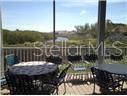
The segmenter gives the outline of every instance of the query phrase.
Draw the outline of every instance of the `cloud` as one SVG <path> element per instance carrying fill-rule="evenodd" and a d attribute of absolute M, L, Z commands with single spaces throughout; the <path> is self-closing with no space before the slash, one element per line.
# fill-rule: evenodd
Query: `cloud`
<path fill-rule="evenodd" d="M 87 13 L 86 10 L 82 10 L 80 13 L 80 15 L 83 15 Z"/>

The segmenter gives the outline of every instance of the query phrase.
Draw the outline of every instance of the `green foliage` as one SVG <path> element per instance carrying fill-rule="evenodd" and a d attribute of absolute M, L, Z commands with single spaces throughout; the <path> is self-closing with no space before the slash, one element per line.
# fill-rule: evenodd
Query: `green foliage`
<path fill-rule="evenodd" d="M 117 46 L 127 46 L 127 45 L 126 45 L 127 40 L 123 38 L 126 38 L 127 34 L 127 24 L 117 23 L 113 23 L 112 21 L 108 19 L 109 20 L 106 20 L 105 35 L 105 41 L 107 46 L 111 46 L 112 43 L 117 40 L 126 44 L 119 45 Z M 93 24 L 89 25 L 91 24 L 86 23 L 86 24 L 82 26 L 83 25 L 78 26 L 75 26 L 75 32 L 77 35 L 78 36 L 74 35 L 72 38 L 71 36 L 71 40 L 76 39 L 77 41 L 80 37 L 81 43 L 82 44 L 88 44 L 88 42 L 89 40 L 92 44 L 96 46 L 97 42 L 96 43 L 97 35 L 97 23 Z M 91 42 L 91 39 L 95 39 L 93 40 Z"/>
<path fill-rule="evenodd" d="M 97 36 L 97 23 L 93 24 L 89 25 L 91 24 L 86 23 L 86 24 L 82 26 L 83 25 L 75 26 L 75 30 L 77 30 L 75 32 L 79 37 L 88 39 L 89 38 L 96 38 Z M 127 24 L 118 23 L 114 23 L 110 20 L 108 20 L 110 19 L 106 20 L 106 26 L 105 30 L 106 30 L 105 34 L 105 38 L 106 38 L 111 35 L 111 34 L 115 32 L 116 33 L 117 32 L 121 32 L 126 35 L 127 31 Z"/>
<path fill-rule="evenodd" d="M 29 42 L 30 43 L 38 41 L 43 42 L 47 40 L 52 39 L 52 35 L 48 33 L 43 33 L 34 31 L 30 31 L 28 30 L 22 31 L 17 29 L 16 31 L 12 31 L 6 30 L 4 28 L 3 33 L 3 41 L 4 45 L 8 45 L 6 44 L 10 45 L 19 44 L 24 44 L 25 42 Z"/>
<path fill-rule="evenodd" d="M 12 45 L 25 46 L 33 46 L 34 42 L 38 43 L 36 44 L 39 45 L 41 44 L 39 43 L 36 42 L 42 42 L 43 43 L 49 40 L 53 39 L 52 33 L 47 33 L 35 31 L 24 30 L 24 31 L 17 29 L 14 31 L 12 31 L 4 29 L 3 32 L 3 40 L 4 46 Z M 67 45 L 88 45 L 89 41 L 94 45 L 96 46 L 97 42 L 96 43 L 97 35 L 97 23 L 93 24 L 86 23 L 85 25 L 81 25 L 75 26 L 75 29 L 72 33 L 66 32 L 60 34 L 56 33 L 56 37 L 61 36 L 61 34 L 63 34 L 63 36 L 68 38 L 70 40 L 67 43 Z M 126 43 L 127 42 L 126 38 L 125 41 L 123 37 L 126 37 L 127 35 L 127 24 L 118 23 L 114 23 L 110 20 L 106 20 L 106 25 L 105 40 L 106 44 L 111 45 L 117 38 L 116 39 L 112 39 L 114 35 L 115 36 L 121 37 L 119 35 L 119 33 L 122 34 L 122 40 L 121 38 L 118 40 L 124 43 Z M 61 45 L 61 43 L 57 42 L 55 42 L 59 45 Z M 126 44 L 122 45 L 120 46 L 126 46 Z M 51 44 L 48 45 L 52 45 L 52 42 Z"/>
<path fill-rule="evenodd" d="M 83 26 L 82 25 L 78 26 L 75 26 L 76 31 L 77 35 L 83 38 L 84 38 L 84 37 L 88 39 L 89 38 L 95 38 L 96 36 L 96 30 L 97 24 L 91 24 L 91 25 L 87 23 Z"/>

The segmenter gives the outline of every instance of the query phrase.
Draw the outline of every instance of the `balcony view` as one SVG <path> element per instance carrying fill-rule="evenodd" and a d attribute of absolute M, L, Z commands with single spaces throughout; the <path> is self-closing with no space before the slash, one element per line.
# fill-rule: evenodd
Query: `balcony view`
<path fill-rule="evenodd" d="M 1 48 L 0 53 L 0 74 L 1 72 L 0 81 L 0 94 L 3 95 L 127 95 L 127 0 L 39 0 L 35 1 L 33 0 L 2 0 L 0 3 L 0 44 Z"/>

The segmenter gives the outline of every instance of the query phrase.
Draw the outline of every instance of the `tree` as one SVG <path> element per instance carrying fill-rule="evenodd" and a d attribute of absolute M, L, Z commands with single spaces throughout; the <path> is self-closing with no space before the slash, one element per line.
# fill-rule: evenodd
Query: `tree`
<path fill-rule="evenodd" d="M 53 34 L 39 32 L 35 31 L 31 31 L 27 30 L 23 31 L 20 30 L 16 31 L 18 30 L 12 31 L 4 29 L 3 29 L 3 38 L 4 44 L 14 45 L 15 44 L 24 44 L 26 42 L 30 42 L 30 43 L 38 41 L 43 42 L 44 42 L 49 39 L 51 39 L 52 35 Z"/>
<path fill-rule="evenodd" d="M 76 34 L 82 37 L 88 37 L 90 29 L 90 27 L 88 23 L 87 23 L 83 26 L 75 26 L 76 32 Z"/>

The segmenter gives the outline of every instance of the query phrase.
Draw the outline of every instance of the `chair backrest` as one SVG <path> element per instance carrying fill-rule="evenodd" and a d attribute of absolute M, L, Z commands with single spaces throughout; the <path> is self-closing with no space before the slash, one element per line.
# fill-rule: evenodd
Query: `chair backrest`
<path fill-rule="evenodd" d="M 95 62 L 98 58 L 99 57 L 95 54 L 87 54 L 83 56 L 83 59 L 89 62 Z"/>
<path fill-rule="evenodd" d="M 104 87 L 108 86 L 107 85 L 112 83 L 113 82 L 113 78 L 111 73 L 104 70 L 99 69 L 95 67 L 91 67 L 91 70 L 95 79 L 95 80 L 99 86 Z"/>
<path fill-rule="evenodd" d="M 123 59 L 123 55 L 116 55 L 118 54 L 115 55 L 111 54 L 110 57 L 110 59 L 115 61 L 119 61 Z"/>
<path fill-rule="evenodd" d="M 52 55 L 46 58 L 47 63 L 48 62 L 51 62 L 55 64 L 59 64 L 57 65 L 62 64 L 62 58 L 59 56 L 52 56 Z"/>
<path fill-rule="evenodd" d="M 19 63 L 19 60 L 17 56 L 13 54 L 9 54 L 11 55 L 7 55 L 6 54 L 5 59 L 6 64 L 10 66 L 15 64 Z"/>
<path fill-rule="evenodd" d="M 32 94 L 33 88 L 33 83 L 32 79 L 28 76 L 24 75 L 17 75 L 12 73 L 8 71 L 5 72 L 5 76 L 10 92 L 11 95 L 21 95 Z"/>
<path fill-rule="evenodd" d="M 67 67 L 62 70 L 58 78 L 59 82 L 60 85 L 64 80 L 65 77 L 68 70 L 71 66 L 71 65 L 70 63 Z"/>
<path fill-rule="evenodd" d="M 68 56 L 67 57 L 68 61 L 73 62 L 81 61 L 82 59 L 83 58 L 79 55 L 72 56 L 70 55 Z"/>

